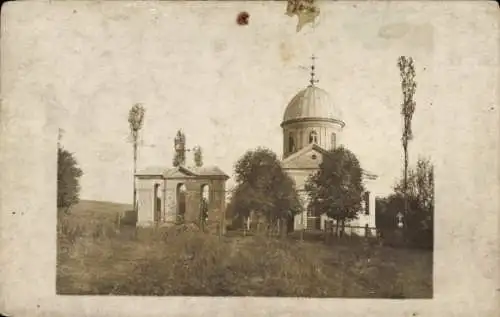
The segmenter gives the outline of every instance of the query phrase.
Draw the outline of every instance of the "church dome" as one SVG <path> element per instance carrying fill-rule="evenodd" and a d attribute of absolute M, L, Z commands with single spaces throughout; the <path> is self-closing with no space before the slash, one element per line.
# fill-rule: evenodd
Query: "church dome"
<path fill-rule="evenodd" d="M 344 126 L 344 124 L 341 120 L 341 113 L 339 109 L 333 105 L 327 92 L 324 90 L 313 85 L 310 85 L 297 93 L 290 101 L 285 111 L 282 125 L 291 122 L 300 121 L 304 119 L 323 121 L 328 121 L 338 123 Z"/>

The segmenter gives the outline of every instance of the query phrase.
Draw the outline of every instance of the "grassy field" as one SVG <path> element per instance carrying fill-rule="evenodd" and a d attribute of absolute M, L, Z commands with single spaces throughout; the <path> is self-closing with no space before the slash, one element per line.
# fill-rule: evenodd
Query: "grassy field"
<path fill-rule="evenodd" d="M 234 234 L 222 237 L 180 227 L 165 229 L 137 229 L 127 226 L 117 227 L 117 214 L 123 214 L 130 206 L 104 202 L 82 201 L 68 215 L 60 214 L 58 225 L 57 294 L 83 294 L 145 295 L 268 296 L 392 298 L 432 298 L 432 252 L 424 250 L 398 249 L 386 247 L 360 239 L 355 241 L 337 240 L 328 245 L 320 241 L 302 241 L 290 238 L 282 239 L 259 236 L 242 237 Z"/>

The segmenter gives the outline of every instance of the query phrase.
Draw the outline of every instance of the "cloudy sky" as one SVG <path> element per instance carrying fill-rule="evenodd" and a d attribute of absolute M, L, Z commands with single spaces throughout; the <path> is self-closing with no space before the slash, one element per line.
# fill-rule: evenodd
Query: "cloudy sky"
<path fill-rule="evenodd" d="M 358 156 L 363 167 L 379 176 L 374 192 L 385 195 L 401 173 L 402 160 L 400 104 L 402 100 L 397 59 L 401 54 L 415 58 L 418 87 L 416 95 L 417 107 L 413 122 L 415 139 L 410 146 L 412 163 L 420 155 L 432 155 L 433 101 L 439 83 L 433 79 L 438 71 L 433 61 L 433 52 L 440 43 L 431 22 L 434 17 L 419 6 L 402 3 L 392 4 L 321 3 L 321 16 L 315 29 L 307 25 L 299 34 L 295 30 L 297 19 L 285 15 L 285 3 L 204 2 L 187 5 L 176 3 L 104 3 L 82 5 L 71 3 L 58 5 L 57 13 L 28 18 L 37 20 L 37 28 L 19 40 L 36 52 L 24 52 L 31 64 L 31 76 L 43 79 L 43 84 L 33 88 L 43 90 L 51 123 L 64 129 L 63 145 L 74 153 L 85 174 L 82 179 L 82 198 L 129 203 L 132 189 L 132 145 L 127 142 L 128 132 L 127 114 L 133 104 L 139 102 L 146 107 L 146 118 L 142 136 L 144 145 L 140 148 L 139 167 L 156 165 L 172 166 L 173 138 L 178 129 L 184 129 L 189 147 L 199 145 L 204 149 L 205 165 L 216 165 L 233 176 L 233 164 L 247 150 L 262 145 L 282 154 L 282 133 L 280 125 L 286 105 L 296 93 L 308 84 L 310 56 L 316 54 L 318 86 L 329 92 L 335 106 L 341 109 L 346 124 L 342 138 L 344 144 Z M 234 21 L 241 10 L 250 13 L 249 26 L 239 26 Z"/>

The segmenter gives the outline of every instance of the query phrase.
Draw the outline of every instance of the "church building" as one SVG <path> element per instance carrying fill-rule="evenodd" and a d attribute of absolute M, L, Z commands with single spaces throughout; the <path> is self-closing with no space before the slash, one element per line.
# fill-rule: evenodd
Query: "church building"
<path fill-rule="evenodd" d="M 145 227 L 152 226 L 162 226 L 191 223 L 199 225 L 203 223 L 207 228 L 220 229 L 224 230 L 224 222 L 226 181 L 230 178 L 223 171 L 216 166 L 186 166 L 184 160 L 186 152 L 193 150 L 185 148 L 185 136 L 179 132 L 175 140 L 175 150 L 182 158 L 175 167 L 162 166 L 158 167 L 148 167 L 136 173 L 135 178 L 137 190 L 137 226 Z"/>
<path fill-rule="evenodd" d="M 301 214 L 295 216 L 294 223 L 294 230 L 311 229 L 325 229 L 325 222 L 330 219 L 325 215 L 317 216 L 307 213 L 307 195 L 304 186 L 309 176 L 318 171 L 323 158 L 328 155 L 328 151 L 337 147 L 342 143 L 342 132 L 346 125 L 342 118 L 340 109 L 333 104 L 329 95 L 326 91 L 316 86 L 314 67 L 314 55 L 310 82 L 307 87 L 298 92 L 291 100 L 286 108 L 281 125 L 283 133 L 283 154 L 282 165 L 284 169 L 295 182 L 296 187 L 303 202 L 305 211 Z M 364 235 L 364 228 L 375 228 L 375 198 L 370 191 L 370 187 L 377 176 L 363 170 L 363 182 L 367 190 L 364 194 L 362 203 L 363 209 L 359 211 L 359 218 L 347 224 L 353 227 L 359 227 L 353 233 Z"/>

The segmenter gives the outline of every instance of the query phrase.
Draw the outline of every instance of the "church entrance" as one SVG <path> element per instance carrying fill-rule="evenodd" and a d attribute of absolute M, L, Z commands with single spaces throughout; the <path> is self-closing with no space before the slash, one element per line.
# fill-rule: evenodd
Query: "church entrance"
<path fill-rule="evenodd" d="M 307 219 L 307 229 L 314 230 L 320 230 L 321 228 L 321 218 L 316 216 L 308 216 Z"/>
<path fill-rule="evenodd" d="M 186 210 L 186 186 L 182 183 L 177 185 L 177 214 L 177 222 L 180 223 L 184 223 Z"/>
<path fill-rule="evenodd" d="M 200 227 L 204 230 L 208 222 L 208 220 L 209 214 L 208 216 L 209 208 L 209 201 L 210 197 L 209 192 L 209 185 L 207 184 L 203 184 L 205 185 L 201 185 L 201 190 L 200 211 Z"/>
<path fill-rule="evenodd" d="M 317 214 L 320 214 L 317 212 L 312 210 L 308 210 L 307 213 L 307 223 L 306 225 L 308 230 L 320 230 L 321 228 L 321 217 Z"/>
<path fill-rule="evenodd" d="M 153 207 L 154 215 L 154 223 L 157 224 L 160 222 L 161 218 L 161 201 L 160 184 L 155 184 L 154 187 Z"/>

